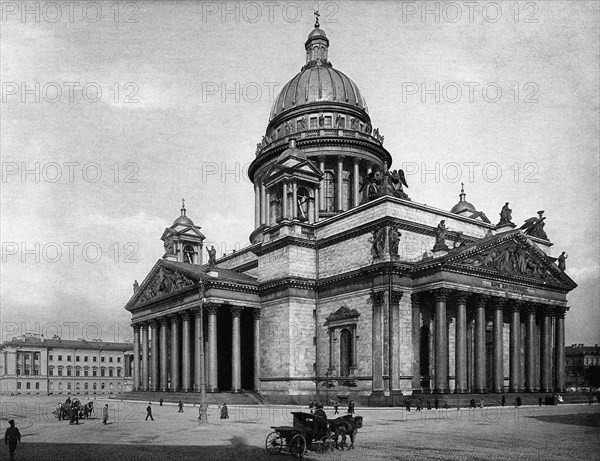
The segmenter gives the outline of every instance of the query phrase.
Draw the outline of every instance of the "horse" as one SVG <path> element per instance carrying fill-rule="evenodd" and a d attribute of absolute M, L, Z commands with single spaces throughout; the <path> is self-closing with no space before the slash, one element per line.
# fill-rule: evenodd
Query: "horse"
<path fill-rule="evenodd" d="M 83 407 L 83 417 L 85 417 L 85 419 L 90 419 L 94 410 L 93 406 L 93 402 L 87 402 Z"/>
<path fill-rule="evenodd" d="M 362 416 L 345 415 L 330 421 L 330 430 L 334 433 L 335 447 L 339 450 L 338 441 L 339 436 L 341 436 L 341 450 L 343 450 L 346 442 L 346 435 L 349 435 L 351 443 L 349 449 L 354 449 L 354 442 L 358 429 L 362 428 L 363 418 Z"/>

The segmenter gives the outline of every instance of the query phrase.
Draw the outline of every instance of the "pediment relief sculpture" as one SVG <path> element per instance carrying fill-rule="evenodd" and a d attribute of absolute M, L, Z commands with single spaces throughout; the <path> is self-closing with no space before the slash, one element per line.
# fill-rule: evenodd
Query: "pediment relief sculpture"
<path fill-rule="evenodd" d="M 513 242 L 509 242 L 474 255 L 462 260 L 456 262 L 458 264 L 478 268 L 490 269 L 502 273 L 514 274 L 543 279 L 552 277 L 551 273 L 539 259 L 531 255 L 526 249 L 521 247 Z"/>
<path fill-rule="evenodd" d="M 195 281 L 185 275 L 167 268 L 165 267 L 160 267 L 157 273 L 151 281 L 147 285 L 138 300 L 137 305 L 148 301 L 156 297 L 170 294 L 188 287 L 194 285 Z"/>

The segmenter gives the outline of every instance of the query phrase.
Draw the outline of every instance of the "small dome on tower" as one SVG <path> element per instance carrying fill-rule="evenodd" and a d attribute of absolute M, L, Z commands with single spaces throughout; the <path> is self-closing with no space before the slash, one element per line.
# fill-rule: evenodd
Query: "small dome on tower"
<path fill-rule="evenodd" d="M 320 37 L 327 38 L 325 31 L 319 28 L 314 28 L 310 33 L 308 37 L 308 39 L 319 36 Z"/>
<path fill-rule="evenodd" d="M 190 218 L 186 216 L 185 202 L 182 198 L 182 203 L 181 214 L 174 222 L 171 228 L 173 228 L 179 225 L 184 226 L 194 226 L 193 222 Z"/>
<path fill-rule="evenodd" d="M 464 185 L 465 184 L 461 183 L 461 192 L 459 195 L 459 202 L 451 208 L 451 213 L 460 214 L 466 212 L 471 212 L 475 213 L 477 211 L 473 205 L 465 200 L 466 195 L 464 192 Z"/>

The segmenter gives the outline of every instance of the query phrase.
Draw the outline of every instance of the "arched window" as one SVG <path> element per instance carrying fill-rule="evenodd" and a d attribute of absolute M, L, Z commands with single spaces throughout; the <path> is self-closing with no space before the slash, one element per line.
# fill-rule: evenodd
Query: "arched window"
<path fill-rule="evenodd" d="M 333 172 L 329 171 L 325 171 L 323 180 L 324 208 L 324 212 L 335 212 L 335 178 Z"/>
<path fill-rule="evenodd" d="M 93 384 L 93 389 L 94 391 L 97 390 L 97 384 L 95 381 Z"/>
<path fill-rule="evenodd" d="M 21 382 L 17 382 L 17 390 L 21 390 Z"/>
<path fill-rule="evenodd" d="M 54 368 L 53 366 L 49 366 L 48 369 L 48 375 L 50 376 L 54 376 Z"/>
<path fill-rule="evenodd" d="M 30 390 L 31 388 L 31 384 L 32 383 L 28 382 L 26 384 L 26 390 Z"/>
<path fill-rule="evenodd" d="M 70 391 L 72 387 L 71 382 L 68 382 L 67 385 L 67 390 L 68 390 Z"/>
<path fill-rule="evenodd" d="M 80 382 L 76 382 L 76 386 L 75 387 L 78 392 L 80 389 Z"/>
<path fill-rule="evenodd" d="M 353 335 L 351 331 L 346 328 L 341 331 L 340 336 L 340 374 L 342 377 L 346 377 L 350 375 L 350 368 L 354 366 L 353 361 L 354 352 Z"/>
<path fill-rule="evenodd" d="M 113 377 L 114 373 L 114 369 L 112 367 L 108 369 L 109 373 L 109 377 Z"/>
<path fill-rule="evenodd" d="M 183 256 L 184 262 L 188 263 L 193 264 L 195 260 L 195 252 L 193 246 L 189 245 L 185 245 L 184 249 L 183 250 Z"/>
<path fill-rule="evenodd" d="M 85 382 L 84 385 L 84 390 L 87 391 L 89 387 L 89 383 L 87 382 Z"/>
<path fill-rule="evenodd" d="M 58 385 L 58 390 L 61 391 L 63 386 L 62 387 L 62 382 L 59 382 Z"/>
<path fill-rule="evenodd" d="M 118 368 L 116 369 L 117 373 L 117 377 L 121 377 L 122 373 L 122 369 L 120 368 Z"/>
<path fill-rule="evenodd" d="M 35 389 L 38 390 L 40 389 L 40 384 L 41 383 L 37 382 L 35 384 Z"/>

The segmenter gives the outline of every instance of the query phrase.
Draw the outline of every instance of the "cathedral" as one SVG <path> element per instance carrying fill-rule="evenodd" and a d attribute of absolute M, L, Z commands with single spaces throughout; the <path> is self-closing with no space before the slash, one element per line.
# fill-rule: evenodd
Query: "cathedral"
<path fill-rule="evenodd" d="M 460 193 L 458 203 L 449 211 L 418 203 L 418 197 L 409 197 L 404 172 L 392 168 L 392 157 L 384 146 L 384 136 L 372 124 L 367 105 L 356 83 L 329 62 L 329 39 L 317 22 L 305 41 L 306 61 L 299 73 L 284 86 L 272 105 L 269 121 L 249 170 L 255 196 L 255 220 L 248 247 L 217 259 L 215 248 L 204 248 L 205 237 L 182 205 L 180 216 L 162 234 L 165 252 L 135 291 L 125 308 L 131 313 L 134 334 L 133 389 L 145 392 L 199 392 L 204 381 L 207 392 L 254 392 L 273 402 L 300 402 L 321 394 L 376 404 L 399 404 L 398 396 L 425 393 L 446 394 L 565 391 L 565 315 L 568 310 L 566 294 L 577 286 L 565 272 L 564 259 L 549 256 L 552 245 L 544 230 L 543 211 L 519 228 L 513 223 L 508 202 L 501 211 L 499 223 L 493 223 Z"/>

